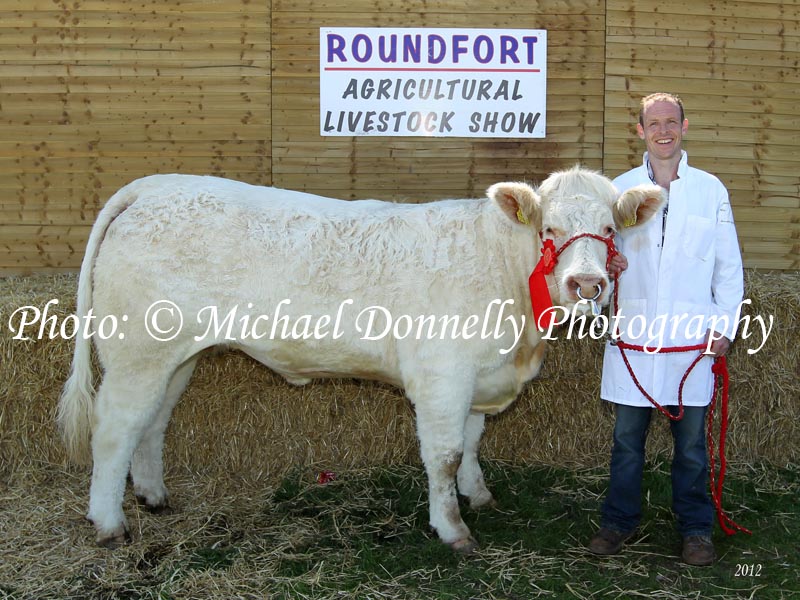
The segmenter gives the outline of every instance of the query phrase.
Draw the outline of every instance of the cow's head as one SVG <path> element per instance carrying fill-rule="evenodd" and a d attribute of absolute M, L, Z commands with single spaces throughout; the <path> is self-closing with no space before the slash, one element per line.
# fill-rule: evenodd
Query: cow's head
<path fill-rule="evenodd" d="M 655 185 L 642 185 L 627 190 L 620 195 L 609 179 L 599 173 L 576 166 L 572 169 L 552 174 L 535 190 L 525 183 L 499 183 L 490 187 L 487 193 L 499 206 L 510 220 L 519 226 L 530 228 L 532 243 L 540 247 L 540 235 L 543 240 L 552 239 L 557 250 L 573 237 L 582 233 L 591 233 L 607 238 L 623 228 L 640 227 L 656 213 L 664 200 L 662 189 Z M 607 247 L 603 242 L 592 238 L 585 237 L 572 242 L 560 255 L 554 273 L 559 297 L 553 296 L 553 302 L 568 307 L 579 300 L 579 294 L 584 298 L 597 298 L 597 303 L 606 304 L 609 298 L 609 275 L 606 269 Z"/>

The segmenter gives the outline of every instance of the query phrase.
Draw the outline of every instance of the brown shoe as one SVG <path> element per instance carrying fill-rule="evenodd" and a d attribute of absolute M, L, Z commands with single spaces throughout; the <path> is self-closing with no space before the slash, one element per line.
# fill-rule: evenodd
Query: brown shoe
<path fill-rule="evenodd" d="M 682 560 L 687 564 L 695 566 L 707 566 L 712 564 L 716 557 L 713 543 L 710 536 L 698 535 L 693 535 L 683 538 L 682 555 Z"/>
<path fill-rule="evenodd" d="M 593 553 L 599 555 L 613 555 L 619 553 L 624 543 L 633 536 L 633 532 L 624 533 L 616 531 L 603 527 L 598 531 L 590 541 L 588 545 L 588 550 Z"/>

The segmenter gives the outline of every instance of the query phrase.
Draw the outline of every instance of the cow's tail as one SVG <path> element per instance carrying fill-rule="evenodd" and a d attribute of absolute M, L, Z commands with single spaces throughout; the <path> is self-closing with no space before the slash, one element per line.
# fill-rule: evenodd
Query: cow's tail
<path fill-rule="evenodd" d="M 86 463 L 90 457 L 90 437 L 93 419 L 94 392 L 91 345 L 89 336 L 80 334 L 75 336 L 76 344 L 69 376 L 65 384 L 58 402 L 57 415 L 57 423 L 69 457 L 76 462 Z M 77 305 L 76 313 L 80 319 L 86 317 L 93 304 L 93 269 L 95 260 L 107 229 L 113 220 L 137 199 L 136 186 L 135 182 L 122 188 L 112 196 L 98 215 L 89 237 L 78 280 Z"/>

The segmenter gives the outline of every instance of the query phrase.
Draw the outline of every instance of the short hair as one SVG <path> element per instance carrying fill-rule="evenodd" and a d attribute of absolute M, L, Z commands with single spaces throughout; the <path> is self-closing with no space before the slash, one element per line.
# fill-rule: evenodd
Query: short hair
<path fill-rule="evenodd" d="M 679 96 L 670 93 L 662 92 L 658 92 L 649 95 L 643 98 L 640 103 L 639 120 L 640 125 L 644 126 L 644 119 L 643 119 L 645 108 L 648 104 L 658 101 L 665 101 L 678 105 L 680 112 L 680 119 L 682 123 L 685 118 L 683 103 Z"/>

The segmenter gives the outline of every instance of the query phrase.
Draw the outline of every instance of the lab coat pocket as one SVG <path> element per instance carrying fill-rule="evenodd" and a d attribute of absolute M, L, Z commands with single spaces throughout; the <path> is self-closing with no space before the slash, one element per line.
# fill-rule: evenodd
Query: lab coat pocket
<path fill-rule="evenodd" d="M 695 215 L 688 215 L 687 218 L 684 239 L 681 246 L 686 256 L 704 261 L 708 260 L 713 256 L 714 246 L 714 223 L 712 219 Z"/>

